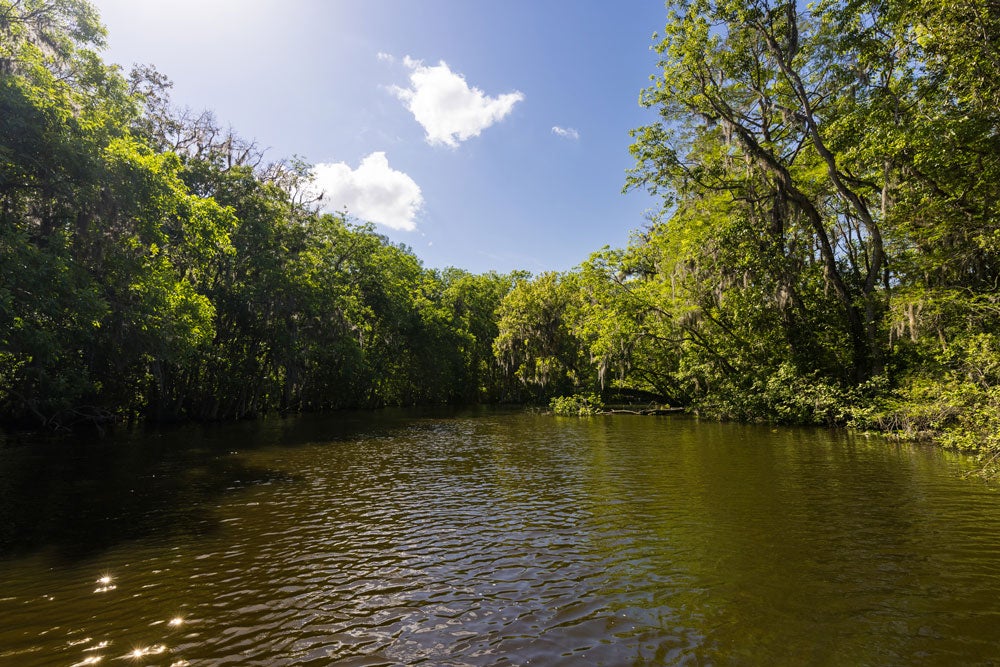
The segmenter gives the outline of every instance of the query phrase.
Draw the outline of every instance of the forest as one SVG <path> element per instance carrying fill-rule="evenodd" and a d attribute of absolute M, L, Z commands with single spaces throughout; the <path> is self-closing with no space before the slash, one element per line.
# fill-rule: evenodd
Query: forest
<path fill-rule="evenodd" d="M 366 222 L 319 212 L 308 165 L 296 159 L 273 160 L 212 116 L 173 107 L 169 79 L 150 65 L 124 71 L 99 57 L 106 30 L 85 0 L 0 0 L 0 423 L 7 429 L 69 430 L 145 422 L 241 419 L 265 414 L 399 405 L 515 402 L 590 408 L 627 399 L 684 407 L 702 417 L 787 424 L 823 424 L 935 440 L 945 446 L 979 453 L 989 465 L 1000 456 L 1000 224 L 996 208 L 1000 173 L 1000 8 L 991 2 L 932 0 L 820 0 L 810 5 L 766 0 L 680 0 L 669 3 L 654 45 L 660 65 L 639 99 L 659 120 L 631 132 L 634 167 L 622 177 L 625 189 L 648 190 L 663 203 L 623 248 L 601 248 L 569 272 L 497 274 L 426 268 L 409 248 L 392 243 Z"/>

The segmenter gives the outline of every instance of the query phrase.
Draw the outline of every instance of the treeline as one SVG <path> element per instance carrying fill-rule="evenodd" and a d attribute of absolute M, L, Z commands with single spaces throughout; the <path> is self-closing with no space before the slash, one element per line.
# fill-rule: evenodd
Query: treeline
<path fill-rule="evenodd" d="M 57 426 L 139 419 L 230 419 L 269 412 L 440 402 L 546 401 L 560 396 L 669 402 L 711 417 L 780 423 L 819 423 L 936 437 L 949 446 L 1000 453 L 1000 32 L 1000 12 L 994 4 L 937 0 L 824 0 L 810 5 L 762 0 L 681 0 L 670 3 L 666 28 L 656 45 L 661 71 L 640 98 L 660 119 L 633 132 L 635 164 L 625 186 L 663 195 L 663 207 L 624 249 L 603 249 L 570 273 L 499 275 L 427 270 L 410 251 L 343 217 L 320 214 L 310 200 L 307 164 L 265 162 L 260 152 L 206 115 L 172 110 L 168 82 L 150 67 L 123 74 L 94 55 L 104 31 L 84 0 L 0 0 L 0 419 L 5 424 Z"/>
<path fill-rule="evenodd" d="M 996 3 L 935 0 L 824 0 L 811 4 L 757 0 L 682 0 L 672 3 L 665 31 L 656 44 L 661 70 L 640 101 L 660 114 L 657 122 L 633 131 L 635 164 L 626 185 L 663 195 L 663 208 L 625 249 L 598 252 L 574 272 L 544 275 L 516 286 L 501 308 L 499 358 L 525 382 L 558 394 L 614 387 L 644 390 L 714 417 L 787 423 L 826 423 L 936 437 L 953 447 L 1000 451 L 1000 76 L 1000 11 Z"/>
<path fill-rule="evenodd" d="M 310 200 L 307 165 L 290 162 L 267 163 L 255 146 L 220 126 L 211 115 L 174 110 L 169 102 L 169 81 L 149 66 L 125 75 L 95 54 L 105 34 L 92 7 L 81 0 L 0 0 L 0 423 L 12 427 L 59 428 L 139 420 L 234 419 L 269 412 L 445 402 L 499 401 L 515 390 L 494 360 L 495 311 L 519 275 L 472 275 L 461 270 L 428 271 L 407 248 L 392 244 L 368 226 L 319 212 Z"/>

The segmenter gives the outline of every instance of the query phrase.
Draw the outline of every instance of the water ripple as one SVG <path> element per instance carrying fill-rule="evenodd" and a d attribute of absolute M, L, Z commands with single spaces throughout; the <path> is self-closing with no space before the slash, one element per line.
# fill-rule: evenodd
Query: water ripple
<path fill-rule="evenodd" d="M 241 454 L 263 482 L 235 484 L 212 509 L 220 527 L 215 531 L 136 541 L 93 562 L 53 570 L 39 557 L 12 561 L 2 578 L 0 663 L 17 665 L 160 664 L 252 665 L 518 665 L 742 663 L 891 662 L 946 664 L 1000 652 L 994 629 L 1000 621 L 1000 503 L 990 490 L 958 480 L 947 470 L 892 459 L 884 450 L 857 446 L 830 436 L 785 436 L 708 426 L 708 440 L 695 441 L 692 427 L 656 419 L 565 420 L 519 415 L 462 419 L 426 419 L 329 442 L 260 448 Z"/>

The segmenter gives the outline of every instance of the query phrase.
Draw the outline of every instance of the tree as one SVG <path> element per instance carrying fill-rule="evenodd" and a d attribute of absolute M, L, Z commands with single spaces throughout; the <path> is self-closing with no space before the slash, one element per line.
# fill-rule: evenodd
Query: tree
<path fill-rule="evenodd" d="M 498 311 L 504 299 L 518 282 L 528 278 L 524 271 L 504 275 L 493 272 L 477 275 L 458 269 L 447 269 L 441 275 L 443 286 L 441 302 L 456 333 L 457 345 L 462 361 L 455 387 L 458 391 L 452 396 L 457 401 L 495 403 L 511 397 L 505 374 L 494 354 L 494 343 L 499 335 Z"/>
<path fill-rule="evenodd" d="M 549 272 L 532 279 L 519 281 L 503 300 L 498 311 L 498 335 L 494 343 L 494 351 L 501 365 L 508 374 L 516 378 L 538 399 L 575 390 L 592 384 L 593 379 L 584 355 L 583 344 L 573 331 L 573 310 L 579 307 L 580 296 L 578 278 L 575 274 L 561 274 Z"/>
<path fill-rule="evenodd" d="M 844 97 L 859 89 L 859 81 L 877 82 L 895 76 L 895 63 L 869 59 L 858 73 L 859 60 L 844 41 L 835 38 L 836 25 L 825 15 L 802 14 L 794 3 L 695 0 L 675 3 L 663 39 L 656 47 L 662 58 L 662 79 L 643 93 L 642 103 L 659 109 L 662 121 L 634 132 L 637 165 L 629 176 L 628 187 L 646 187 L 655 192 L 669 192 L 668 205 L 677 207 L 668 224 L 683 225 L 686 218 L 723 205 L 725 218 L 740 217 L 761 236 L 755 250 L 769 256 L 790 342 L 804 339 L 799 331 L 803 297 L 796 273 L 813 264 L 822 265 L 824 284 L 838 299 L 853 354 L 848 366 L 855 381 L 882 371 L 884 352 L 879 333 L 885 306 L 880 290 L 885 284 L 886 257 L 882 229 L 885 214 L 879 207 L 889 183 L 867 164 L 856 161 L 842 132 Z"/>

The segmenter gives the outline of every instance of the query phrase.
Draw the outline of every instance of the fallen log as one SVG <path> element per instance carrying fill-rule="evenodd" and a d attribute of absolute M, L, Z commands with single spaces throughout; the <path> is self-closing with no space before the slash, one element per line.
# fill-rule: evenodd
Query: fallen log
<path fill-rule="evenodd" d="M 680 407 L 669 407 L 667 408 L 655 408 L 635 410 L 623 409 L 611 409 L 600 412 L 599 414 L 630 414 L 647 416 L 648 415 L 662 415 L 680 413 L 684 411 L 684 408 Z"/>

